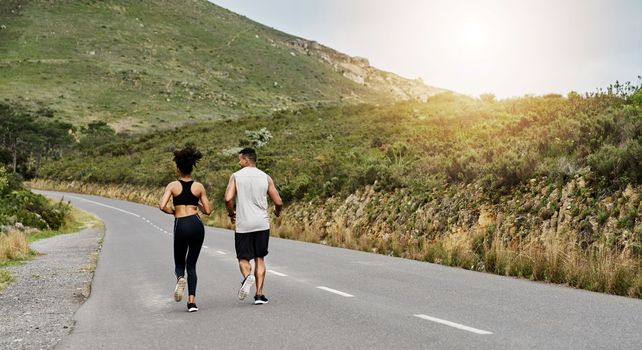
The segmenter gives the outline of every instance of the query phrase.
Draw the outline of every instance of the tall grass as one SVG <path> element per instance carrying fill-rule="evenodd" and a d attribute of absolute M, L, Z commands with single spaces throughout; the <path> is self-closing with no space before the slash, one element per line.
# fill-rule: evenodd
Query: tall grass
<path fill-rule="evenodd" d="M 85 228 L 100 226 L 101 222 L 91 214 L 72 207 L 71 211 L 66 215 L 64 223 L 56 230 L 39 230 L 30 228 L 26 231 L 21 231 L 13 230 L 6 232 L 0 232 L 0 291 L 5 288 L 7 284 L 13 281 L 14 279 L 10 272 L 1 268 L 16 263 L 20 263 L 33 257 L 36 253 L 29 248 L 29 243 L 34 241 L 51 237 L 61 234 L 77 232 Z"/>
<path fill-rule="evenodd" d="M 388 194 L 379 194 L 365 190 L 363 196 L 341 202 L 333 198 L 323 202 L 295 203 L 285 208 L 281 217 L 273 219 L 272 232 L 278 237 L 325 244 L 459 267 L 472 270 L 566 285 L 587 290 L 642 298 L 642 265 L 633 245 L 620 249 L 603 239 L 583 248 L 577 232 L 572 230 L 560 232 L 550 231 L 512 237 L 502 228 L 496 226 L 496 219 L 490 214 L 492 207 L 486 206 L 472 225 L 466 225 L 453 219 L 449 227 L 439 222 L 439 213 L 435 207 L 414 209 L 410 204 L 407 209 L 422 212 L 433 221 L 422 226 L 421 219 L 412 218 L 401 212 L 393 219 L 391 212 L 398 212 L 399 200 Z M 105 185 L 57 182 L 38 180 L 31 183 L 34 187 L 87 193 L 136 201 L 156 205 L 162 189 L 134 188 L 124 185 Z M 207 220 L 208 224 L 220 227 L 232 228 L 231 222 L 223 210 L 217 210 Z M 370 201 L 377 202 L 385 220 L 374 219 L 369 223 L 365 216 L 374 215 L 363 210 Z M 452 209 L 457 213 L 469 210 L 463 207 Z M 349 207 L 356 204 L 364 207 Z"/>
<path fill-rule="evenodd" d="M 35 179 L 27 183 L 28 186 L 35 189 L 43 189 L 67 192 L 74 192 L 102 196 L 110 198 L 126 200 L 153 206 L 157 206 L 164 189 L 160 187 L 149 187 L 145 186 L 124 184 L 114 185 L 107 185 L 92 183 L 88 183 L 80 181 L 54 181 L 42 179 Z"/>
<path fill-rule="evenodd" d="M 27 237 L 24 232 L 16 231 L 11 231 L 6 233 L 0 233 L 0 265 L 4 264 L 11 260 L 27 258 L 30 254 L 29 246 Z"/>

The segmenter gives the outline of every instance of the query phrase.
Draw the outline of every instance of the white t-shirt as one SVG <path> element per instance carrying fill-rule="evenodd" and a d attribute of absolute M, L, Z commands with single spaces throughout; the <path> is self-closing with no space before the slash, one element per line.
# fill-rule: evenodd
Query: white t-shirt
<path fill-rule="evenodd" d="M 262 171 L 255 167 L 245 167 L 233 174 L 235 180 L 237 196 L 236 203 L 236 232 L 241 233 L 245 233 L 265 230 L 269 230 L 269 223 L 267 194 L 268 186 L 268 175 Z"/>

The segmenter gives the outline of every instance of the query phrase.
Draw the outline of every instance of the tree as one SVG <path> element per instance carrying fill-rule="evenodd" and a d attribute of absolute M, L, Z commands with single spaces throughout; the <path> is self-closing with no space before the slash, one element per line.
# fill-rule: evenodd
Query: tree
<path fill-rule="evenodd" d="M 0 103 L 0 159 L 15 172 L 27 177 L 38 169 L 43 158 L 62 156 L 62 150 L 72 144 L 71 132 L 74 128 L 71 124 L 55 121 L 50 121 L 51 116 L 49 112 L 43 117 L 39 117 L 35 114 L 19 106 L 15 106 L 5 103 Z"/>

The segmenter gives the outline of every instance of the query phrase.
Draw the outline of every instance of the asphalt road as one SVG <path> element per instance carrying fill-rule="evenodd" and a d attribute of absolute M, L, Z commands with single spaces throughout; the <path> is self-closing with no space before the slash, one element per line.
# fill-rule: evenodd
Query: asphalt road
<path fill-rule="evenodd" d="M 75 315 L 76 327 L 58 347 L 67 349 L 393 349 L 642 349 L 642 300 L 613 296 L 397 258 L 275 238 L 270 239 L 270 253 L 266 259 L 268 271 L 264 291 L 270 301 L 268 305 L 253 306 L 251 296 L 242 302 L 237 299 L 240 276 L 234 252 L 233 231 L 207 227 L 204 246 L 197 265 L 198 277 L 197 301 L 200 311 L 188 314 L 184 301 L 177 303 L 172 299 L 175 282 L 173 273 L 172 240 L 173 218 L 155 208 L 129 202 L 76 194 L 64 194 L 74 205 L 99 216 L 106 225 L 104 245 L 100 254 L 90 297 Z M 38 191 L 56 198 L 64 195 L 59 193 Z"/>

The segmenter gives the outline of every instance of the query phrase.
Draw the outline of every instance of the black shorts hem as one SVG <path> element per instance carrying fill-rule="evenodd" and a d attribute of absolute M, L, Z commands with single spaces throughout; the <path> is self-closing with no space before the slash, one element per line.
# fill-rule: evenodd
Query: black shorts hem
<path fill-rule="evenodd" d="M 269 230 L 265 230 L 243 233 L 235 232 L 235 247 L 237 259 L 242 260 L 251 260 L 257 258 L 262 258 L 268 255 L 268 248 L 270 231 Z"/>

